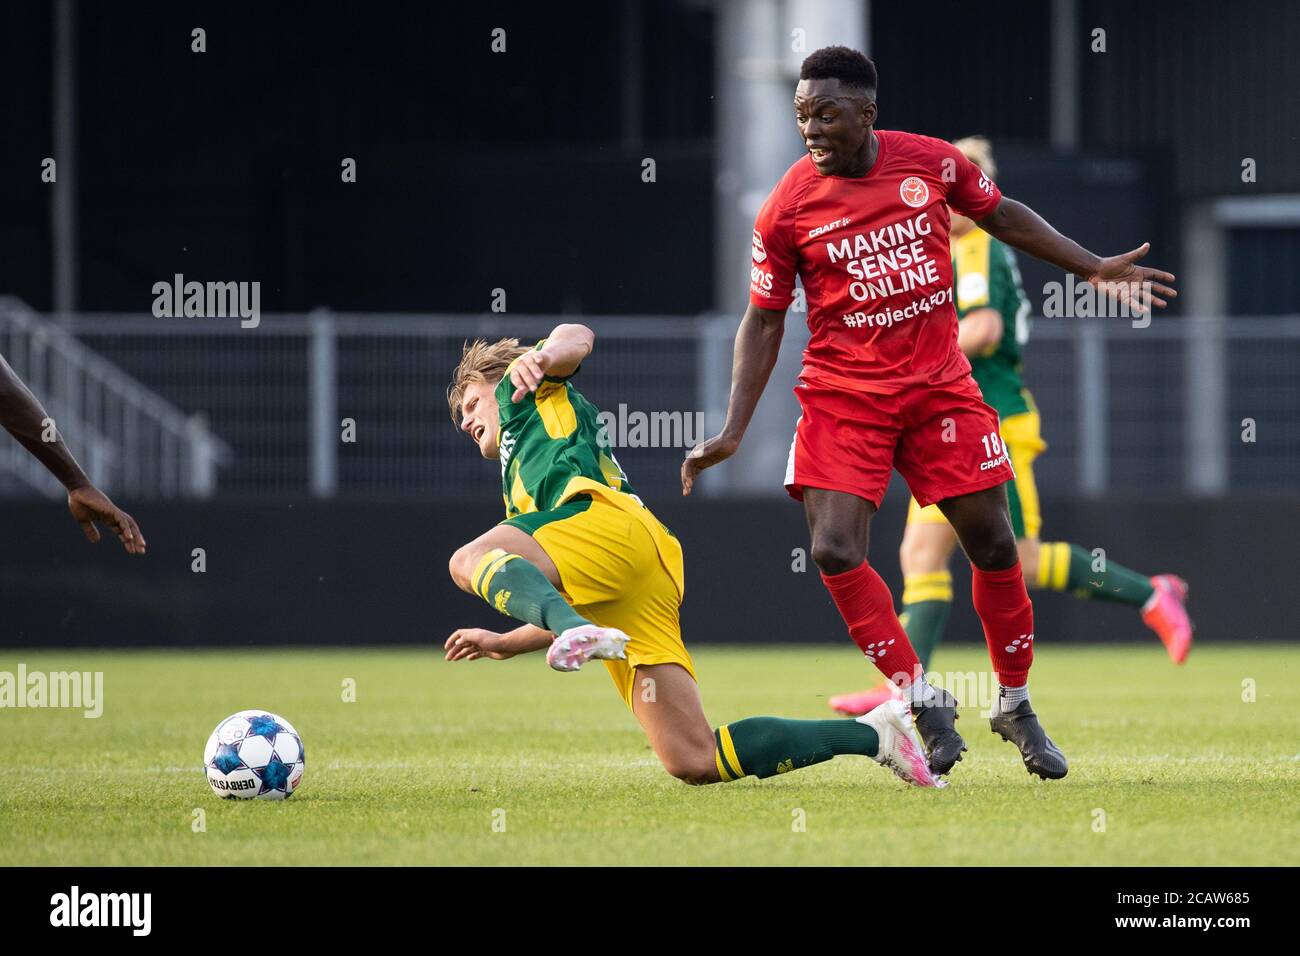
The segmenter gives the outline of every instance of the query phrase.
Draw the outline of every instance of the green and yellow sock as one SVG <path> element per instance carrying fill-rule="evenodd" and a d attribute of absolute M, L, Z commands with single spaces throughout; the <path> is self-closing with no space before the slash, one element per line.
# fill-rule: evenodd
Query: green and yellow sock
<path fill-rule="evenodd" d="M 765 778 L 823 762 L 841 754 L 856 754 L 873 757 L 878 753 L 879 738 L 874 728 L 852 719 L 802 720 L 771 717 L 752 717 L 715 729 L 715 761 L 722 781 L 730 782 L 749 775 Z"/>
<path fill-rule="evenodd" d="M 472 580 L 475 592 L 500 613 L 559 634 L 566 629 L 591 623 L 578 615 L 538 568 L 519 555 L 508 553 L 502 549 L 493 549 L 483 556 L 473 572 Z"/>
<path fill-rule="evenodd" d="M 1107 559 L 1103 571 L 1093 571 L 1094 558 L 1092 554 L 1080 546 L 1063 542 L 1041 543 L 1037 575 L 1038 587 L 1061 591 L 1072 591 L 1078 596 L 1107 600 L 1140 607 L 1144 605 L 1154 592 L 1148 577 Z"/>
<path fill-rule="evenodd" d="M 949 618 L 953 600 L 952 577 L 948 570 L 905 576 L 900 621 L 924 669 L 928 669 L 931 656 L 942 638 Z"/>

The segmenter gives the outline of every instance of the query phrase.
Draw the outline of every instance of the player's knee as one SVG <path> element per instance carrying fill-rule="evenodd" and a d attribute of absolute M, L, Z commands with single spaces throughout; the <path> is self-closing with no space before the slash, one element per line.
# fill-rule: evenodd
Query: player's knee
<path fill-rule="evenodd" d="M 905 534 L 899 552 L 901 570 L 905 576 L 924 574 L 941 571 L 946 568 L 949 555 L 933 543 Z"/>
<path fill-rule="evenodd" d="M 1009 526 L 1003 522 L 995 522 L 990 526 L 974 536 L 976 540 L 963 542 L 971 563 L 977 568 L 984 571 L 993 571 L 1002 570 L 1012 567 L 1019 559 L 1016 540 Z"/>
<path fill-rule="evenodd" d="M 866 542 L 855 540 L 856 536 L 838 531 L 818 531 L 813 538 L 811 554 L 815 564 L 825 575 L 835 575 L 850 571 L 862 564 L 865 559 L 866 551 Z"/>
<path fill-rule="evenodd" d="M 463 546 L 456 551 L 449 560 L 449 572 L 453 580 L 460 589 L 467 591 L 472 591 L 472 577 L 474 569 L 480 557 L 479 550 L 471 543 Z"/>

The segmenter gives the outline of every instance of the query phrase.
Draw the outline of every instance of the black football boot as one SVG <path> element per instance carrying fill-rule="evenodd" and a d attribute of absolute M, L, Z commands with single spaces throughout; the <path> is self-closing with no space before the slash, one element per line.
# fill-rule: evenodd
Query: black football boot
<path fill-rule="evenodd" d="M 992 731 L 1018 747 L 1027 771 L 1044 779 L 1059 779 L 1065 777 L 1068 771 L 1068 761 L 1062 752 L 1046 734 L 1030 705 L 1030 701 L 1026 698 L 1010 713 L 1002 713 L 1000 701 L 994 703 L 995 712 L 990 715 L 990 723 Z"/>
<path fill-rule="evenodd" d="M 962 757 L 962 753 L 967 749 L 963 739 L 955 729 L 955 721 L 957 717 L 957 701 L 945 688 L 935 688 L 935 695 L 927 704 L 914 704 L 912 708 L 915 725 L 925 744 L 931 772 L 937 775 L 947 774 Z"/>

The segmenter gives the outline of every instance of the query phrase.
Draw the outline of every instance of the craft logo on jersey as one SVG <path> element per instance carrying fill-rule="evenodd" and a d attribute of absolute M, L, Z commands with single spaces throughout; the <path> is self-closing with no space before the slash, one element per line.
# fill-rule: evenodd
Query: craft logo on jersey
<path fill-rule="evenodd" d="M 900 187 L 900 196 L 903 202 L 914 208 L 925 206 L 929 199 L 929 190 L 927 185 L 920 177 L 910 176 L 901 181 Z"/>
<path fill-rule="evenodd" d="M 812 229 L 808 233 L 809 238 L 815 238 L 828 233 L 844 226 L 849 225 L 852 221 L 850 217 L 843 217 L 834 221 Z"/>
<path fill-rule="evenodd" d="M 981 471 L 991 470 L 1009 462 L 1008 451 L 997 432 L 993 432 L 980 437 L 986 459 L 980 466 Z"/>
<path fill-rule="evenodd" d="M 765 261 L 767 256 L 763 243 L 762 236 L 755 228 L 752 233 L 752 254 L 754 262 L 761 263 Z"/>

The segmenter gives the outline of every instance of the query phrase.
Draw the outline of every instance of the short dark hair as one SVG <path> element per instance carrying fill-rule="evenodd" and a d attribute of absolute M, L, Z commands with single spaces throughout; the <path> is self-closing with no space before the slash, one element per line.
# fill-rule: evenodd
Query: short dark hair
<path fill-rule="evenodd" d="M 877 87 L 877 72 L 873 61 L 859 51 L 843 46 L 830 46 L 816 50 L 802 62 L 799 79 L 837 79 L 845 86 L 863 91 L 870 97 L 874 97 Z"/>

